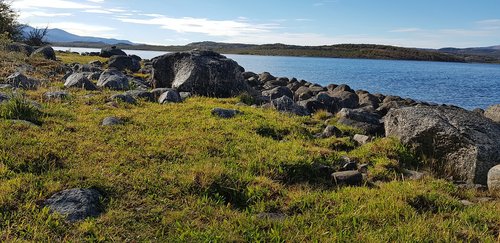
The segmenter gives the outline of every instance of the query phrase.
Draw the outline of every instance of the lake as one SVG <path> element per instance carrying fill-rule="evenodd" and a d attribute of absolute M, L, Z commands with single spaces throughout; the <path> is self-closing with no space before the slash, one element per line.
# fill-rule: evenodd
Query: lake
<path fill-rule="evenodd" d="M 411 61 L 378 60 L 332 58 L 294 57 L 237 55 L 225 55 L 237 62 L 248 71 L 259 73 L 267 71 L 277 77 L 294 77 L 325 86 L 331 83 L 340 84 L 348 84 L 351 88 L 367 90 L 371 93 L 378 93 L 402 96 L 424 101 L 456 105 L 467 109 L 484 108 L 494 104 L 500 104 L 500 64 L 474 64 L 435 62 Z M 152 51 L 124 50 L 129 54 L 134 54 L 146 59 L 150 59 L 166 53 Z M 84 48 L 55 47 L 56 50 L 70 50 L 74 52 L 98 52 L 98 49 Z"/>

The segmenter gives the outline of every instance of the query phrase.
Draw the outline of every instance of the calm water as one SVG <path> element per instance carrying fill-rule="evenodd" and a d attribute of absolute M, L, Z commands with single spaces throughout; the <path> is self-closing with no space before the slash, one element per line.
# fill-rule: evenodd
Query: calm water
<path fill-rule="evenodd" d="M 248 71 L 252 71 L 258 73 L 267 71 L 275 76 L 284 77 L 294 77 L 323 85 L 332 83 L 339 84 L 347 84 L 354 89 L 362 89 L 374 93 L 383 93 L 438 103 L 452 104 L 469 109 L 480 108 L 486 108 L 493 104 L 500 104 L 500 65 L 488 64 L 475 64 L 405 61 L 377 60 L 325 58 L 290 57 L 257 56 L 237 55 L 225 55 L 235 60 Z M 125 50 L 129 54 L 134 54 L 149 59 L 164 54 L 164 52 L 140 51 Z M 83 52 L 100 51 L 96 49 L 59 47 L 55 50 L 69 50 L 77 52 Z"/>

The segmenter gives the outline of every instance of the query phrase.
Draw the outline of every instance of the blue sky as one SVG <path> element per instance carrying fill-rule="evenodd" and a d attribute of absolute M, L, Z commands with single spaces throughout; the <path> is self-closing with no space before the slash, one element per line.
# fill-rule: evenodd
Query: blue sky
<path fill-rule="evenodd" d="M 326 45 L 344 43 L 368 43 L 427 48 L 487 46 L 500 45 L 500 0 L 311 0 L 293 1 L 261 0 L 244 1 L 234 0 L 82 0 L 14 0 L 13 6 L 20 11 L 20 21 L 38 27 L 60 28 L 72 33 L 80 35 L 124 39 L 139 43 L 158 44 L 163 45 L 184 44 L 200 41 L 215 41 L 259 44 L 270 43 L 280 43 L 304 45 Z"/>

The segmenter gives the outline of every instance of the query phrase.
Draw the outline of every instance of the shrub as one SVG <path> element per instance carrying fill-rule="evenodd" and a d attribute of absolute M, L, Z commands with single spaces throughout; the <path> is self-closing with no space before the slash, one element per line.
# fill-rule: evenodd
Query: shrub
<path fill-rule="evenodd" d="M 27 99 L 21 94 L 13 94 L 9 100 L 0 104 L 0 117 L 5 119 L 9 119 L 22 120 L 29 121 L 35 123 L 39 123 L 41 112 L 32 102 Z"/>
<path fill-rule="evenodd" d="M 3 33 L 7 33 L 8 38 L 14 40 L 14 41 L 18 41 L 22 39 L 22 27 L 17 21 L 18 14 L 12 9 L 10 3 L 4 0 L 0 0 L 0 34 Z"/>

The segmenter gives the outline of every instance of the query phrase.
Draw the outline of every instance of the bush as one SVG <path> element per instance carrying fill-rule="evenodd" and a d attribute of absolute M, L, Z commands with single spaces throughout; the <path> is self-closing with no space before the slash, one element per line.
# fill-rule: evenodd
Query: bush
<path fill-rule="evenodd" d="M 25 44 L 32 46 L 42 46 L 48 44 L 45 40 L 44 40 L 48 32 L 48 27 L 46 27 L 42 29 L 35 28 L 28 32 L 27 35 L 24 40 Z"/>
<path fill-rule="evenodd" d="M 30 101 L 26 99 L 23 95 L 19 94 L 13 94 L 11 98 L 7 101 L 0 104 L 0 117 L 6 119 L 24 120 L 35 123 L 39 123 L 41 113 L 37 107 Z"/>
<path fill-rule="evenodd" d="M 7 34 L 8 38 L 14 40 L 14 41 L 18 41 L 22 40 L 22 25 L 20 25 L 17 21 L 18 14 L 11 8 L 10 3 L 9 3 L 4 0 L 0 0 L 0 34 L 5 33 Z"/>

